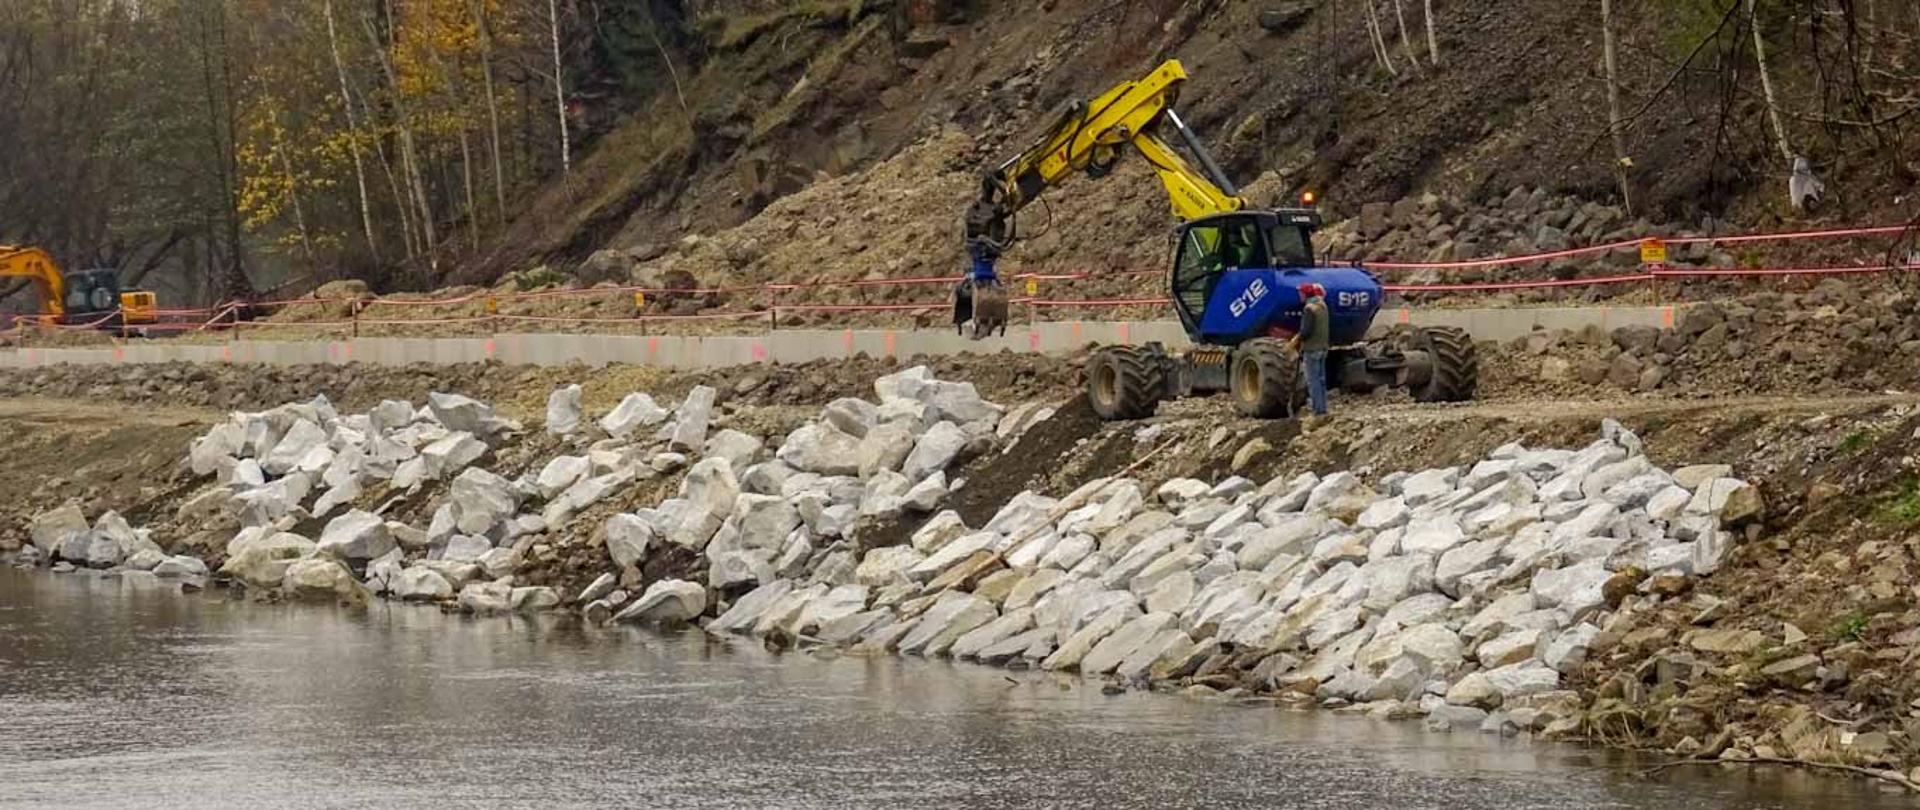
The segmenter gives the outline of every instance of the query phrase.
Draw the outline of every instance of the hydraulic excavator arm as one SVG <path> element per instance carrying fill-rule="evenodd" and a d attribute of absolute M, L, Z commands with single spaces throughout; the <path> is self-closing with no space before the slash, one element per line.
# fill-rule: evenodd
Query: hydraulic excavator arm
<path fill-rule="evenodd" d="M 1070 104 L 1037 142 L 984 176 L 979 197 L 967 210 L 967 237 L 970 249 L 978 245 L 1002 251 L 1013 238 L 1013 218 L 1018 211 L 1078 169 L 1094 177 L 1105 176 L 1127 147 L 1135 149 L 1153 168 L 1169 196 L 1173 214 L 1182 221 L 1241 210 L 1246 204 L 1202 143 L 1172 109 L 1187 72 L 1177 60 L 1168 60 L 1143 78 L 1114 87 L 1094 99 Z M 1201 165 L 1198 170 L 1156 132 L 1162 121 L 1172 125 Z"/>
<path fill-rule="evenodd" d="M 1069 104 L 1036 142 L 983 176 L 978 196 L 965 213 L 965 238 L 973 269 L 954 294 L 954 324 L 974 322 L 976 339 L 997 329 L 1004 333 L 1008 297 L 993 268 L 999 256 L 1016 239 L 1016 214 L 1048 189 L 1063 182 L 1072 172 L 1083 171 L 1095 178 L 1107 175 L 1126 149 L 1134 149 L 1151 165 L 1169 196 L 1172 212 L 1181 221 L 1242 210 L 1246 204 L 1204 145 L 1173 109 L 1180 85 L 1189 77 L 1178 60 L 1168 60 L 1141 79 L 1121 84 L 1092 99 Z M 1201 165 L 1197 169 L 1158 133 L 1162 121 L 1172 126 Z"/>
<path fill-rule="evenodd" d="M 45 313 L 57 317 L 65 314 L 65 281 L 60 267 L 50 254 L 38 248 L 0 245 L 0 277 L 23 277 L 31 279 L 41 295 Z"/>

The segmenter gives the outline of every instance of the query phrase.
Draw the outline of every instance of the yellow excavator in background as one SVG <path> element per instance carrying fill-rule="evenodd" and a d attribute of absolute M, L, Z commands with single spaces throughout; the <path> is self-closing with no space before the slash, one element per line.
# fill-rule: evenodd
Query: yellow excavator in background
<path fill-rule="evenodd" d="M 93 269 L 66 273 L 50 254 L 37 247 L 0 245 L 0 278 L 25 278 L 30 280 L 41 295 L 41 316 L 53 323 L 95 323 L 104 327 L 154 323 L 157 319 L 157 296 L 149 290 L 121 290 L 117 271 L 111 268 Z"/>

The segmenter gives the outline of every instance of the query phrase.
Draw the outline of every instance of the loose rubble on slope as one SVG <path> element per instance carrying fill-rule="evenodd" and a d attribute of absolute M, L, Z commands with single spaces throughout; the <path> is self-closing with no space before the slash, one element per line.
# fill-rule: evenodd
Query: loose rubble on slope
<path fill-rule="evenodd" d="M 1128 477 L 1099 478 L 1060 496 L 1020 491 L 977 527 L 943 506 L 968 482 L 948 477 L 972 458 L 1006 449 L 1051 411 L 1037 402 L 1010 409 L 982 400 L 973 388 L 915 367 L 875 381 L 876 402 L 840 398 L 776 442 L 714 425 L 714 390 L 698 386 L 672 409 L 636 392 L 596 420 L 581 412 L 577 388 L 559 388 L 548 400 L 546 429 L 562 451 L 511 478 L 486 466 L 522 428 L 469 398 L 434 393 L 424 408 L 390 400 L 363 414 L 340 415 L 323 399 L 230 418 L 193 443 L 186 464 L 213 482 L 179 507 L 180 519 L 229 517 L 238 527 L 224 543 L 176 544 L 219 563 L 211 575 L 281 598 L 357 602 L 379 596 L 483 614 L 568 609 L 593 622 L 703 623 L 709 633 L 757 635 L 773 646 L 817 645 L 1030 667 L 1201 693 L 1261 693 L 1393 717 L 1424 717 L 1432 728 L 1581 733 L 1584 699 L 1562 683 L 1593 651 L 1616 642 L 1615 621 L 1719 567 L 1736 541 L 1759 528 L 1761 493 L 1723 467 L 1657 468 L 1629 430 L 1609 421 L 1601 439 L 1577 451 L 1503 446 L 1471 466 L 1395 473 L 1370 482 L 1347 472 L 1270 479 L 1170 480 L 1152 489 Z M 207 578 L 209 568 L 193 554 L 165 555 L 144 531 L 109 513 L 92 523 L 71 505 L 39 516 L 22 558 L 121 571 L 121 576 Z M 529 562 L 584 520 L 600 561 L 585 585 L 528 584 Z M 669 496 L 628 511 L 585 513 L 597 503 L 677 474 Z M 384 517 L 395 502 L 438 491 L 422 526 Z M 915 525 L 901 545 L 866 546 L 865 526 Z"/>
<path fill-rule="evenodd" d="M 1866 289 L 1838 279 L 1826 279 L 1805 292 L 1769 292 L 1688 306 L 1671 327 L 1625 326 L 1606 332 L 1594 327 L 1582 332 L 1540 330 L 1494 350 L 1510 356 L 1510 362 L 1482 364 L 1494 376 L 1482 382 L 1504 392 L 1583 391 L 1670 392 L 1693 395 L 1821 390 L 1880 391 L 1892 386 L 1909 388 L 1920 381 L 1914 358 L 1920 351 L 1920 312 L 1912 295 L 1903 291 Z"/>

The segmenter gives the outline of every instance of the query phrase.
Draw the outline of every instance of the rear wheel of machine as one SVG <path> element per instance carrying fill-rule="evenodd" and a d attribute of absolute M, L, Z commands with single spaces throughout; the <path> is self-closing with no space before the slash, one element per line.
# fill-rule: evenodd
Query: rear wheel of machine
<path fill-rule="evenodd" d="M 1415 393 L 1418 400 L 1424 402 L 1455 402 L 1473 400 L 1477 387 L 1478 367 L 1477 348 L 1470 335 L 1462 329 L 1447 327 L 1428 327 L 1420 330 L 1416 337 L 1416 345 L 1428 353 L 1431 370 L 1427 384 Z"/>
<path fill-rule="evenodd" d="M 1262 338 L 1246 342 L 1236 350 L 1229 376 L 1231 391 L 1239 410 L 1244 414 L 1258 418 L 1288 418 L 1300 411 L 1305 402 L 1305 387 L 1298 355 L 1279 340 Z"/>
<path fill-rule="evenodd" d="M 1166 390 L 1164 369 L 1159 359 L 1143 349 L 1131 346 L 1114 346 L 1101 349 L 1091 357 L 1087 367 L 1088 401 L 1095 412 L 1101 419 L 1109 421 L 1141 419 L 1153 415 Z"/>

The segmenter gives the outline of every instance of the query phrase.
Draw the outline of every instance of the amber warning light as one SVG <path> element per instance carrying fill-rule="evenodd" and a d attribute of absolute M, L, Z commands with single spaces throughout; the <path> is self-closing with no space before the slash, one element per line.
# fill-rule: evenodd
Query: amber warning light
<path fill-rule="evenodd" d="M 1318 198 L 1316 193 L 1312 191 L 1303 191 L 1300 196 L 1300 201 L 1303 206 L 1312 206 L 1316 205 Z"/>

